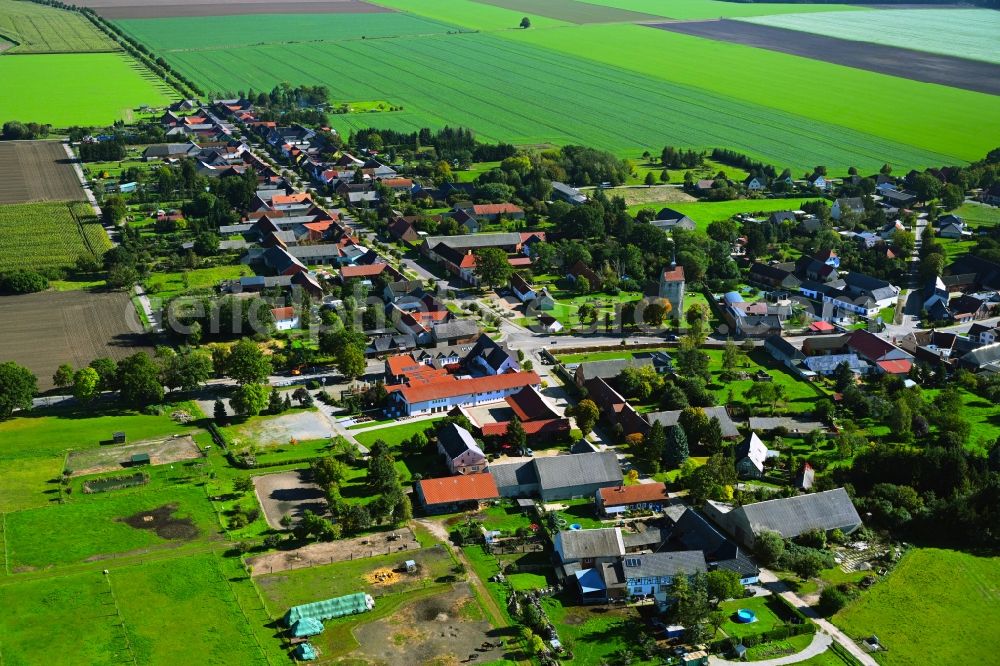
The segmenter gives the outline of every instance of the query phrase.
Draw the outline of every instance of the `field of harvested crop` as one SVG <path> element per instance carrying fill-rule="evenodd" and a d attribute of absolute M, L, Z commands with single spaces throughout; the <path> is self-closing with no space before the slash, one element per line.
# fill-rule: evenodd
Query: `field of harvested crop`
<path fill-rule="evenodd" d="M 657 20 L 658 16 L 629 9 L 573 0 L 547 0 L 543 4 L 533 0 L 477 0 L 484 4 L 493 5 L 518 12 L 534 12 L 547 17 L 576 24 L 624 22 L 635 22 Z"/>
<path fill-rule="evenodd" d="M 807 12 L 854 11 L 866 9 L 855 5 L 823 4 L 814 5 L 790 3 L 750 3 L 710 0 L 585 0 L 588 4 L 627 9 L 653 14 L 663 17 L 682 20 L 745 16 L 755 16 Z"/>
<path fill-rule="evenodd" d="M 53 7 L 24 1 L 0 0 L 0 37 L 17 44 L 8 54 L 113 51 L 118 50 L 117 44 L 79 13 L 59 10 Z"/>
<path fill-rule="evenodd" d="M 74 169 L 61 142 L 53 141 L 0 141 L 0 204 L 19 203 L 51 200 L 62 201 L 83 199 L 83 191 Z"/>
<path fill-rule="evenodd" d="M 130 57 L 117 53 L 75 53 L 11 56 L 0 57 L 0 79 L 8 89 L 18 93 L 0 96 L 0 122 L 8 120 L 49 123 L 61 128 L 76 125 L 105 125 L 131 116 L 131 110 L 143 105 L 164 105 L 178 96 L 150 72 Z"/>
<path fill-rule="evenodd" d="M 0 273 L 16 269 L 41 269 L 70 267 L 80 255 L 100 256 L 112 246 L 108 237 L 88 204 L 84 202 L 47 202 L 43 203 L 0 205 L 0 227 L 3 231 L 0 241 Z"/>
<path fill-rule="evenodd" d="M 353 13 L 377 13 L 391 11 L 381 6 L 360 0 L 274 0 L 268 3 L 257 0 L 170 0 L 164 3 L 143 2 L 143 0 L 77 0 L 76 5 L 92 8 L 103 17 L 109 19 L 182 17 L 187 16 L 231 16 L 252 14 Z"/>
<path fill-rule="evenodd" d="M 282 81 L 328 84 L 335 99 L 388 99 L 404 106 L 411 122 L 433 127 L 458 124 L 475 129 L 482 138 L 526 144 L 579 143 L 622 152 L 635 152 L 666 144 L 702 147 L 726 146 L 739 149 L 797 169 L 824 163 L 832 167 L 876 167 L 887 161 L 901 165 L 949 163 L 962 158 L 946 143 L 933 150 L 881 138 L 861 123 L 856 130 L 740 99 L 721 91 L 708 91 L 696 84 L 678 83 L 537 45 L 516 42 L 490 34 L 465 34 L 303 45 L 250 47 L 214 51 L 165 53 L 166 59 L 208 90 L 222 92 L 251 88 L 268 89 Z M 379 113 L 349 120 L 377 126 L 394 122 L 391 114 Z M 588 27 L 535 32 L 542 41 Z M 370 62 L 392 62 L 394 66 L 380 69 L 378 76 L 369 76 L 367 67 Z M 968 157 L 976 157 L 988 148 L 966 135 L 965 142 L 978 144 Z M 696 65 L 703 70 L 711 58 Z M 601 29 L 633 26 L 592 26 Z M 636 26 L 637 31 L 659 32 Z M 333 116 L 335 125 L 344 118 Z"/>
<path fill-rule="evenodd" d="M 997 37 L 1000 33 L 1000 12 L 987 9 L 910 9 L 879 13 L 874 22 L 871 15 L 844 12 L 795 14 L 749 18 L 744 20 L 752 23 L 818 34 L 845 40 L 874 43 L 1000 64 L 1000 50 Z"/>
<path fill-rule="evenodd" d="M 85 366 L 96 358 L 106 356 L 121 358 L 141 350 L 151 351 L 128 294 L 121 292 L 108 293 L 79 291 L 59 292 L 50 291 L 33 294 L 1 297 L 3 315 L 0 319 L 0 357 L 24 365 L 37 375 L 39 388 L 44 391 L 53 387 L 51 377 L 60 364 L 68 363 L 76 367 Z M 44 344 L 39 341 L 39 331 L 45 331 Z"/>

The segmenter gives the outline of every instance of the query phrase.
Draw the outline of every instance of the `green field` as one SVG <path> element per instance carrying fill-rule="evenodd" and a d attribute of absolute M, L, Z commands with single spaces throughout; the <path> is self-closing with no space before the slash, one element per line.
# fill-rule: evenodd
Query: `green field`
<path fill-rule="evenodd" d="M 1000 225 L 1000 207 L 990 206 L 984 204 L 974 203 L 965 203 L 961 206 L 952 212 L 962 218 L 968 224 L 974 228 L 985 227 L 990 227 Z"/>
<path fill-rule="evenodd" d="M 805 168 L 820 160 L 831 166 L 858 165 L 869 169 L 888 161 L 905 164 L 948 163 L 966 157 L 946 142 L 927 150 L 876 136 L 863 128 L 852 129 L 831 124 L 827 113 L 821 121 L 698 87 L 702 84 L 674 83 L 664 79 L 546 48 L 549 37 L 613 43 L 624 42 L 574 30 L 632 28 L 610 25 L 533 32 L 543 44 L 518 43 L 490 34 L 443 35 L 303 45 L 247 47 L 215 51 L 166 53 L 169 62 L 209 90 L 268 89 L 282 81 L 328 85 L 334 99 L 389 99 L 405 106 L 405 112 L 334 116 L 330 120 L 342 133 L 360 125 L 408 129 L 458 124 L 473 128 L 482 139 L 511 141 L 519 144 L 578 143 L 625 152 L 671 144 L 706 148 L 723 145 L 765 156 L 779 164 Z M 367 63 L 393 61 L 393 67 L 380 69 L 378 77 L 365 75 Z M 976 144 L 967 156 L 977 157 L 987 148 L 965 134 L 964 144 Z M 681 118 L 706 118 L 705 109 L 712 109 L 711 123 L 677 122 Z M 712 67 L 713 57 L 707 52 L 697 68 Z M 991 102 L 1000 112 L 1000 101 L 980 95 Z M 661 32 L 636 27 L 640 34 Z M 640 51 L 630 62 L 648 57 Z M 653 54 L 652 59 L 662 62 L 662 54 Z M 788 96 L 773 94 L 768 101 Z M 817 113 L 814 102 L 805 106 Z M 457 95 L 464 103 L 452 103 Z"/>
<path fill-rule="evenodd" d="M 846 11 L 858 11 L 866 8 L 851 5 L 825 4 L 811 5 L 807 4 L 753 3 L 746 3 L 710 0 L 586 0 L 590 4 L 634 10 L 673 19 L 708 19 L 724 17 L 734 17 L 809 12 Z"/>
<path fill-rule="evenodd" d="M 111 247 L 110 240 L 88 204 L 84 202 L 45 202 L 40 203 L 0 205 L 0 230 L 4 231 L 0 239 L 0 273 L 16 269 L 41 269 L 70 267 L 80 255 L 100 256 Z"/>
<path fill-rule="evenodd" d="M 529 12 L 517 11 L 469 0 L 379 0 L 378 4 L 455 25 L 471 30 L 491 31 L 496 30 L 518 30 L 521 18 L 528 15 L 533 28 L 555 27 L 569 25 L 568 23 Z"/>
<path fill-rule="evenodd" d="M 0 122 L 11 120 L 49 123 L 61 128 L 76 125 L 106 125 L 118 120 L 130 118 L 132 109 L 142 105 L 164 105 L 178 96 L 151 73 L 133 59 L 119 53 L 75 53 L 0 57 L 0 79 L 8 89 L 18 92 L 0 97 Z"/>
<path fill-rule="evenodd" d="M 798 210 L 804 202 L 812 201 L 816 199 L 757 199 L 747 200 L 740 200 L 713 202 L 681 202 L 647 203 L 630 206 L 628 210 L 630 214 L 635 215 L 639 210 L 650 209 L 657 212 L 665 207 L 670 208 L 690 217 L 697 225 L 698 230 L 704 231 L 711 222 L 729 219 L 737 214 L 746 213 L 766 213 L 785 210 Z"/>
<path fill-rule="evenodd" d="M 879 662 L 888 665 L 967 663 L 972 664 L 994 663 L 996 647 L 1000 638 L 1000 557 L 981 557 L 956 551 L 933 549 L 917 549 L 908 553 L 890 575 L 834 617 L 834 623 L 855 639 L 876 634 L 888 650 L 874 655 Z"/>
<path fill-rule="evenodd" d="M 243 264 L 237 264 L 190 270 L 182 272 L 162 273 L 154 273 L 145 282 L 147 292 L 152 298 L 168 299 L 188 291 L 212 289 L 224 280 L 234 280 L 240 277 L 253 275 L 253 271 L 247 266 Z"/>
<path fill-rule="evenodd" d="M 116 24 L 133 37 L 149 46 L 159 55 L 171 51 L 197 51 L 266 44 L 284 45 L 445 33 L 456 28 L 435 20 L 399 13 L 366 13 L 360 14 L 323 13 L 319 14 L 261 14 L 249 15 L 116 20 Z"/>
<path fill-rule="evenodd" d="M 117 44 L 85 18 L 82 14 L 22 0 L 0 0 L 0 41 L 5 40 L 18 44 L 6 54 L 91 52 L 119 50 Z"/>
<path fill-rule="evenodd" d="M 96 415 L 74 410 L 41 410 L 0 422 L 0 477 L 3 481 L 0 497 L 0 513 L 47 505 L 51 497 L 51 491 L 58 488 L 52 481 L 59 478 L 63 470 L 65 454 L 70 449 L 97 448 L 101 441 L 109 440 L 115 431 L 124 430 L 132 442 L 186 432 L 190 429 L 179 425 L 166 416 L 152 416 L 125 412 Z"/>
<path fill-rule="evenodd" d="M 745 131 L 750 129 L 758 136 L 747 136 L 741 145 L 783 166 L 812 167 L 813 161 L 803 164 L 783 157 L 781 151 L 764 140 L 761 125 L 785 124 L 786 113 L 800 122 L 791 122 L 789 143 L 830 140 L 831 147 L 809 147 L 813 157 L 826 161 L 826 166 L 854 164 L 865 171 L 875 168 L 879 152 L 893 163 L 921 162 L 915 152 L 929 151 L 950 156 L 944 163 L 981 158 L 993 146 L 979 137 L 1000 135 L 1000 97 L 928 84 L 760 49 L 699 38 L 635 25 L 590 25 L 557 30 L 515 32 L 505 37 L 629 70 L 678 86 L 688 86 L 728 98 L 725 106 L 707 112 L 719 126 L 727 123 L 724 112 L 730 104 L 748 104 L 748 115 L 734 121 Z M 675 115 L 663 121 L 660 140 L 646 146 L 657 149 L 665 143 L 684 144 L 672 136 L 679 118 Z M 880 137 L 870 146 L 852 139 L 850 131 Z M 962 125 L 977 126 L 989 117 L 990 128 L 982 134 L 966 132 Z M 756 106 L 778 110 L 769 118 L 756 118 Z M 823 131 L 832 133 L 827 137 L 810 135 Z M 620 99 L 612 105 L 616 111 L 622 103 Z M 810 86 L 809 81 L 821 81 L 822 85 Z"/>
<path fill-rule="evenodd" d="M 1000 32 L 1000 12 L 988 9 L 967 9 L 963 11 L 948 9 L 905 9 L 883 12 L 875 17 L 861 13 L 847 13 L 843 12 L 795 14 L 750 18 L 745 20 L 754 23 L 823 35 L 853 41 L 868 42 L 1000 64 L 997 36 Z"/>
<path fill-rule="evenodd" d="M 399 446 L 403 440 L 408 439 L 415 434 L 424 432 L 428 428 L 432 427 L 437 418 L 424 419 L 385 428 L 379 428 L 371 431 L 359 432 L 354 435 L 355 439 L 364 446 L 369 447 L 376 441 L 381 439 L 391 447 Z"/>

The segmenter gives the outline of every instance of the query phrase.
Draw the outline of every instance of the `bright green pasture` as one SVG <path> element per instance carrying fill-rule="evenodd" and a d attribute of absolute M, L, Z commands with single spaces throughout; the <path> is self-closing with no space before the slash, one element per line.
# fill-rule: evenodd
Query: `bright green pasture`
<path fill-rule="evenodd" d="M 974 664 L 993 663 L 1000 633 L 1000 557 L 983 557 L 956 551 L 937 549 L 914 549 L 905 555 L 894 571 L 834 617 L 834 623 L 855 639 L 876 634 L 888 651 L 876 653 L 876 659 L 887 666 L 917 664 L 942 664 L 959 662 Z"/>
<path fill-rule="evenodd" d="M 89 204 L 82 202 L 45 202 L 37 203 L 0 205 L 0 227 L 3 231 L 0 241 L 0 272 L 17 269 L 42 269 L 71 267 L 80 255 L 100 256 L 112 246 L 107 234 L 94 215 Z"/>
<path fill-rule="evenodd" d="M 711 222 L 730 219 L 736 214 L 749 213 L 768 213 L 776 211 L 793 210 L 801 209 L 802 204 L 813 199 L 739 199 L 741 200 L 710 202 L 679 202 L 647 203 L 630 206 L 628 212 L 633 215 L 644 209 L 651 209 L 657 212 L 665 207 L 670 208 L 690 217 L 697 225 L 698 230 L 704 231 Z"/>
<path fill-rule="evenodd" d="M 546 0 L 543 4 L 533 0 L 477 0 L 477 2 L 501 7 L 519 12 L 535 12 L 554 19 L 576 24 L 624 22 L 654 21 L 660 18 L 656 15 L 637 11 L 633 9 L 572 0 Z"/>
<path fill-rule="evenodd" d="M 266 664 L 232 588 L 215 554 L 204 554 L 112 570 L 110 580 L 138 663 L 155 664 L 228 663 L 251 664 Z"/>
<path fill-rule="evenodd" d="M 113 432 L 123 430 L 132 442 L 186 432 L 191 429 L 173 422 L 168 416 L 152 416 L 123 411 L 93 417 L 85 411 L 48 409 L 40 410 L 0 422 L 0 480 L 0 512 L 14 511 L 44 505 L 58 493 L 59 487 L 57 481 L 62 472 L 66 452 L 71 449 L 95 448 L 103 441 L 111 439 Z"/>
<path fill-rule="evenodd" d="M 0 0 L 0 41 L 11 40 L 19 44 L 9 51 L 16 54 L 39 53 L 110 51 L 119 50 L 117 44 L 79 13 L 26 1 Z"/>
<path fill-rule="evenodd" d="M 177 96 L 150 72 L 128 56 L 116 53 L 80 53 L 12 56 L 0 57 L 0 79 L 8 90 L 17 92 L 0 96 L 0 122 L 14 120 L 49 123 L 61 128 L 76 125 L 105 125 L 131 116 L 131 110 L 141 105 L 164 105 Z"/>
<path fill-rule="evenodd" d="M 894 165 L 920 159 L 916 152 L 932 151 L 952 160 L 977 160 L 994 147 L 992 137 L 1000 135 L 1000 97 L 904 79 L 785 54 L 634 25 L 590 25 L 550 31 L 520 31 L 504 37 L 638 72 L 675 85 L 691 86 L 729 98 L 725 106 L 700 114 L 687 114 L 687 118 L 712 118 L 719 126 L 727 122 L 725 107 L 740 101 L 796 115 L 803 122 L 787 138 L 790 143 L 822 139 L 811 135 L 820 130 L 808 122 L 823 123 L 835 143 L 847 141 L 842 150 L 811 148 L 813 156 L 832 164 L 851 166 L 852 157 L 862 171 L 872 168 L 880 151 Z M 771 119 L 748 114 L 737 126 L 755 136 L 746 149 L 779 162 L 781 166 L 808 167 L 816 165 L 783 159 L 762 139 L 760 125 L 782 122 L 778 116 Z M 645 146 L 655 152 L 672 138 L 669 124 L 680 124 L 676 115 L 663 121 L 660 141 Z M 840 133 L 851 130 L 880 137 L 878 146 L 866 146 Z M 967 132 L 969 126 L 982 127 L 982 132 Z M 620 100 L 609 108 L 616 109 L 622 105 Z M 870 18 L 882 15 L 866 12 Z M 725 143 L 722 136 L 715 143 Z"/>
<path fill-rule="evenodd" d="M 491 30 L 519 29 L 521 19 L 525 16 L 529 18 L 533 29 L 570 25 L 567 23 L 528 12 L 516 11 L 488 4 L 479 3 L 472 0 L 379 0 L 378 4 L 447 23 L 461 26 L 467 29 L 493 31 Z"/>
<path fill-rule="evenodd" d="M 369 447 L 377 440 L 382 440 L 391 447 L 397 447 L 405 440 L 418 433 L 422 433 L 433 425 L 437 419 L 423 419 L 394 426 L 355 433 L 354 438 L 364 446 Z"/>
<path fill-rule="evenodd" d="M 967 202 L 952 212 L 962 218 L 968 224 L 974 228 L 985 227 L 990 227 L 1000 225 L 1000 207 L 990 206 L 983 204 Z"/>
<path fill-rule="evenodd" d="M 997 35 L 1000 35 L 1000 12 L 989 9 L 901 9 L 882 12 L 873 18 L 871 14 L 842 12 L 794 14 L 749 18 L 748 22 L 811 33 L 847 40 L 880 44 L 1000 64 L 1000 52 Z"/>
<path fill-rule="evenodd" d="M 76 575 L 3 583 L 0 587 L 0 606 L 5 610 L 0 615 L 0 644 L 5 664 L 18 665 L 38 664 L 111 666 L 131 661 L 105 576 L 96 571 Z"/>
<path fill-rule="evenodd" d="M 168 486 L 152 480 L 148 485 L 136 490 L 128 489 L 85 495 L 81 493 L 65 503 L 6 514 L 6 536 L 9 564 L 12 571 L 81 562 L 97 556 L 125 553 L 142 549 L 157 549 L 185 544 L 186 540 L 161 538 L 153 530 L 135 528 L 123 522 L 123 518 L 171 504 L 176 505 L 175 518 L 190 518 L 198 530 L 198 539 L 210 538 L 220 532 L 217 518 L 203 488 L 191 485 Z"/>
<path fill-rule="evenodd" d="M 168 299 L 188 291 L 210 289 L 217 286 L 222 280 L 233 280 L 245 276 L 253 275 L 253 271 L 245 265 L 228 265 L 177 272 L 152 274 L 145 282 L 147 293 L 152 297 Z"/>
<path fill-rule="evenodd" d="M 682 19 L 708 19 L 724 17 L 735 17 L 808 12 L 856 11 L 866 9 L 859 6 L 831 4 L 816 4 L 748 3 L 708 0 L 586 0 L 586 3 L 631 10 L 653 14 L 667 18 Z"/>
<path fill-rule="evenodd" d="M 742 87 L 710 92 L 701 87 L 713 79 L 716 61 L 705 40 L 691 42 L 702 47 L 702 57 L 690 67 L 698 71 L 697 81 L 674 83 L 661 78 L 675 68 L 652 68 L 658 75 L 637 73 L 627 67 L 649 58 L 658 63 L 672 60 L 670 34 L 631 26 L 597 26 L 611 30 L 632 29 L 653 33 L 666 53 L 638 51 L 618 66 L 547 48 L 547 38 L 537 45 L 486 34 L 445 35 L 302 45 L 249 47 L 200 52 L 176 52 L 164 54 L 173 65 L 210 91 L 268 89 L 280 82 L 326 84 L 335 99 L 388 99 L 405 106 L 406 124 L 438 127 L 448 124 L 473 128 L 480 138 L 521 144 L 578 143 L 628 153 L 670 144 L 705 148 L 725 146 L 763 156 L 773 162 L 803 169 L 822 162 L 834 169 L 852 164 L 871 170 L 887 162 L 910 165 L 952 163 L 965 157 L 957 146 L 973 144 L 968 156 L 979 156 L 988 148 L 980 137 L 989 132 L 965 133 L 954 147 L 945 139 L 933 151 L 876 136 L 870 130 L 881 126 L 867 114 L 855 130 L 834 123 L 836 112 L 818 114 L 815 96 L 798 106 L 820 117 L 812 119 L 772 107 L 789 98 L 800 100 L 769 82 L 771 92 L 758 104 L 732 94 Z M 593 44 L 628 44 L 635 33 L 574 33 L 581 27 L 535 32 L 538 36 L 593 42 L 578 55 L 596 51 L 606 55 L 613 50 L 596 48 Z M 400 127 L 392 112 L 341 116 L 337 124 Z M 986 117 L 991 104 L 1000 113 L 1000 100 L 979 95 L 991 103 L 977 104 L 983 114 L 971 124 L 1000 123 Z M 756 76 L 752 50 L 743 49 L 739 75 Z M 365 75 L 370 62 L 391 62 L 394 66 L 379 69 L 378 76 Z M 925 104 L 919 118 L 935 117 L 942 108 Z M 959 117 L 969 116 L 969 109 L 957 108 L 949 99 L 941 101 Z M 951 131 L 934 124 L 933 138 Z M 816 78 L 825 82 L 815 93 L 822 96 L 828 88 L 823 75 Z M 871 96 L 851 99 L 884 99 L 874 90 Z M 531 30 L 511 34 L 519 38 Z M 892 120 L 899 121 L 898 106 Z"/>
<path fill-rule="evenodd" d="M 133 37 L 151 47 L 158 55 L 168 51 L 197 51 L 266 44 L 311 43 L 445 33 L 456 28 L 438 21 L 400 13 L 320 13 L 316 14 L 262 14 L 206 17 L 188 17 L 116 20 L 117 24 Z"/>

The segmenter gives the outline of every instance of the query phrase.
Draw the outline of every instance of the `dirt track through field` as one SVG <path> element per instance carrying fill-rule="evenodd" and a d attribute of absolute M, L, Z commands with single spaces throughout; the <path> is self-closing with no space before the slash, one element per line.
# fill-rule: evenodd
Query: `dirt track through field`
<path fill-rule="evenodd" d="M 84 200 L 84 194 L 71 163 L 68 159 L 62 143 L 57 141 L 0 141 L 0 203 L 25 203 L 43 201 Z"/>
<path fill-rule="evenodd" d="M 137 322 L 137 316 L 128 295 L 122 292 L 50 291 L 26 295 L 0 297 L 0 359 L 14 361 L 30 369 L 38 378 L 39 389 L 43 391 L 53 388 L 52 376 L 60 364 L 68 363 L 77 368 L 85 366 L 96 358 L 105 356 L 120 359 L 141 350 L 152 352 L 147 336 L 129 327 Z"/>
<path fill-rule="evenodd" d="M 724 19 L 720 20 L 647 24 L 651 27 L 689 35 L 755 47 L 923 82 L 932 83 L 1000 96 L 1000 66 L 989 63 L 876 44 L 846 40 L 781 28 Z M 799 94 L 798 90 L 786 94 Z"/>
<path fill-rule="evenodd" d="M 245 15 L 258 14 L 350 13 L 394 13 L 393 9 L 358 0 L 236 0 L 232 2 L 221 2 L 217 0 L 171 0 L 167 3 L 137 4 L 135 0 L 77 0 L 77 4 L 92 8 L 105 19 L 130 19 Z"/>

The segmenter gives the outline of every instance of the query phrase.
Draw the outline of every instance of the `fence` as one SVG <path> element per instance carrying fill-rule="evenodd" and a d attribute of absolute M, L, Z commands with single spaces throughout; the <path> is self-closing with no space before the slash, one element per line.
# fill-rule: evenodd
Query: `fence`
<path fill-rule="evenodd" d="M 128 475 L 89 480 L 83 484 L 83 492 L 88 494 L 105 492 L 133 487 L 146 484 L 149 480 L 149 476 L 141 472 Z"/>

